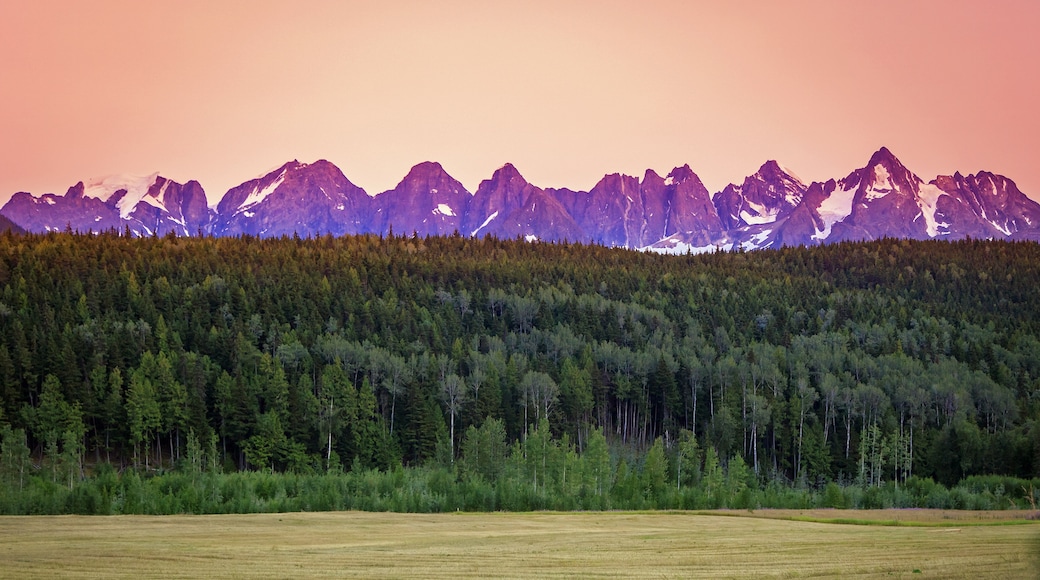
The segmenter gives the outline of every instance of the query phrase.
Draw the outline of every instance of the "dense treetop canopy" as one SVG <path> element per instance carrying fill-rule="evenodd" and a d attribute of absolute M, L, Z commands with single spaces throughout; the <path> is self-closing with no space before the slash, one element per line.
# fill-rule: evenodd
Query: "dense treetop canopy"
<path fill-rule="evenodd" d="M 883 241 L 690 256 L 661 256 L 603 247 L 455 237 L 157 238 L 52 233 L 44 235 L 0 234 L 0 424 L 25 430 L 27 447 L 37 454 L 70 454 L 129 467 L 173 466 L 208 442 L 226 469 L 320 472 L 339 466 L 384 469 L 466 458 L 471 469 L 494 479 L 497 463 L 479 460 L 479 451 L 545 436 L 582 454 L 597 451 L 604 435 L 615 456 L 629 454 L 652 471 L 660 450 L 678 458 L 686 441 L 724 466 L 739 460 L 758 481 L 862 482 L 868 485 L 927 476 L 950 485 L 973 474 L 1040 476 L 1040 245 L 1033 243 Z"/>

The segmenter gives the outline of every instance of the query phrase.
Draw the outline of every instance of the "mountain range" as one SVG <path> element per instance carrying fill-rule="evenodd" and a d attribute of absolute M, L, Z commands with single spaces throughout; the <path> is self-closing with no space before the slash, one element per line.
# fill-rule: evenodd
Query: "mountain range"
<path fill-rule="evenodd" d="M 616 173 L 604 176 L 589 192 L 539 187 L 528 182 L 512 164 L 505 164 L 471 193 L 436 161 L 417 164 L 394 189 L 372 196 L 350 181 L 337 166 L 323 159 L 310 164 L 293 161 L 229 190 L 214 208 L 207 206 L 206 194 L 197 180 L 181 184 L 156 174 L 141 177 L 115 176 L 75 184 L 64 195 L 17 193 L 0 209 L 0 214 L 27 232 L 128 230 L 132 235 L 298 236 L 376 234 L 492 236 L 543 241 L 569 241 L 670 253 L 681 253 L 740 248 L 753 249 L 894 237 L 916 239 L 979 238 L 1040 241 L 1040 205 L 1022 193 L 1011 179 L 985 171 L 970 175 L 939 176 L 927 183 L 904 166 L 887 148 L 880 148 L 865 165 L 842 178 L 806 184 L 776 161 L 768 161 L 740 184 L 730 184 L 713 196 L 687 164 L 663 176 L 650 169 L 641 178 Z"/>

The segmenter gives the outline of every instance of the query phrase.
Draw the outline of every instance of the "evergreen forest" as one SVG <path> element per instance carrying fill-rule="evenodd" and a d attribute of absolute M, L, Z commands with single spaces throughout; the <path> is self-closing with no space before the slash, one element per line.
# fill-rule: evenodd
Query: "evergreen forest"
<path fill-rule="evenodd" d="M 1033 510 L 1040 495 L 1040 245 L 1030 242 L 885 240 L 772 250 L 667 256 L 589 245 L 403 235 L 307 238 L 133 237 L 114 231 L 97 235 L 0 233 L 0 513 L 191 513 L 347 509 L 411 511 L 756 507 L 914 507 Z"/>

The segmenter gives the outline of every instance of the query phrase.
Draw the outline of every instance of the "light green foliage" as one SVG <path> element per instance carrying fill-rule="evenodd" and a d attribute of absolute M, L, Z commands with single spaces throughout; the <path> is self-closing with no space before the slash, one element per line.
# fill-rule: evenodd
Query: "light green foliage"
<path fill-rule="evenodd" d="M 151 437 L 161 426 L 162 419 L 161 410 L 154 385 L 151 379 L 147 376 L 145 371 L 139 368 L 131 374 L 127 395 L 126 407 L 129 426 L 130 441 L 135 450 L 134 456 L 136 462 L 139 455 L 139 448 L 142 442 L 148 442 Z M 145 449 L 145 463 L 147 467 L 150 453 Z"/>
<path fill-rule="evenodd" d="M 677 490 L 684 485 L 691 486 L 698 485 L 701 480 L 701 460 L 699 447 L 696 437 L 692 431 L 684 429 L 680 431 L 676 460 L 676 484 Z"/>
<path fill-rule="evenodd" d="M 753 495 L 757 485 L 754 472 L 748 467 L 741 456 L 738 455 L 731 459 L 727 467 L 726 485 L 730 495 L 730 507 L 741 509 L 742 508 L 752 509 L 756 507 Z"/>
<path fill-rule="evenodd" d="M 601 430 L 595 429 L 590 432 L 587 445 L 582 457 L 585 463 L 586 485 L 585 483 L 586 493 L 592 495 L 601 496 L 607 493 L 612 487 L 612 469 L 607 441 Z"/>
<path fill-rule="evenodd" d="M 662 496 L 667 486 L 667 460 L 665 456 L 664 447 L 662 439 L 658 438 L 647 452 L 643 468 L 643 473 L 644 485 L 649 497 L 657 498 Z"/>
<path fill-rule="evenodd" d="M 881 485 L 885 466 L 891 461 L 892 446 L 888 438 L 884 436 L 877 424 L 872 424 L 862 432 L 859 449 L 860 463 L 860 478 L 863 485 L 877 487 Z"/>
<path fill-rule="evenodd" d="M 723 471 L 720 465 L 718 455 L 714 448 L 709 446 L 705 450 L 703 483 L 706 494 L 710 497 L 717 497 L 722 493 L 725 482 Z"/>
<path fill-rule="evenodd" d="M 21 492 L 28 481 L 30 465 L 30 452 L 26 444 L 26 435 L 23 429 L 12 429 L 7 425 L 2 425 L 0 429 L 0 479 L 5 490 Z"/>
<path fill-rule="evenodd" d="M 557 441 L 553 439 L 549 427 L 548 419 L 542 418 L 537 427 L 529 432 L 523 445 L 524 463 L 525 472 L 533 490 L 545 489 L 549 486 L 557 459 L 557 455 L 560 451 Z"/>
<path fill-rule="evenodd" d="M 201 444 L 193 429 L 187 433 L 186 446 L 186 451 L 184 459 L 185 471 L 189 474 L 195 476 L 199 475 L 204 469 L 204 458 Z"/>
<path fill-rule="evenodd" d="M 491 483 L 496 482 L 502 472 L 508 450 L 504 425 L 501 420 L 488 417 L 480 427 L 469 426 L 462 442 L 463 471 L 471 475 L 478 476 Z"/>

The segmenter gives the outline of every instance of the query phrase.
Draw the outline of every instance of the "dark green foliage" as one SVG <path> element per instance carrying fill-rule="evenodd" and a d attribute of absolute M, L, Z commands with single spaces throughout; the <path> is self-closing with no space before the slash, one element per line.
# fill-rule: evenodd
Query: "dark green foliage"
<path fill-rule="evenodd" d="M 333 496 L 333 483 L 313 483 L 312 505 L 332 507 L 522 509 L 549 507 L 754 506 L 796 495 L 849 506 L 927 503 L 946 506 L 1024 501 L 1017 491 L 958 491 L 957 482 L 990 475 L 1026 479 L 1040 475 L 1040 250 L 1036 243 L 882 241 L 771 251 L 666 257 L 592 246 L 451 238 L 359 237 L 307 239 L 126 238 L 113 233 L 95 235 L 0 235 L 0 424 L 10 426 L 5 478 L 42 511 L 141 512 L 154 474 L 220 479 L 222 487 L 191 491 L 172 483 L 163 500 L 190 512 L 227 493 L 222 509 L 247 509 L 258 493 L 267 504 L 307 509 L 292 496 L 216 476 L 217 469 L 266 471 L 271 480 L 358 471 L 358 503 Z M 91 465 L 144 468 L 97 489 Z M 368 490 L 366 481 L 382 477 L 413 488 L 405 495 Z"/>

